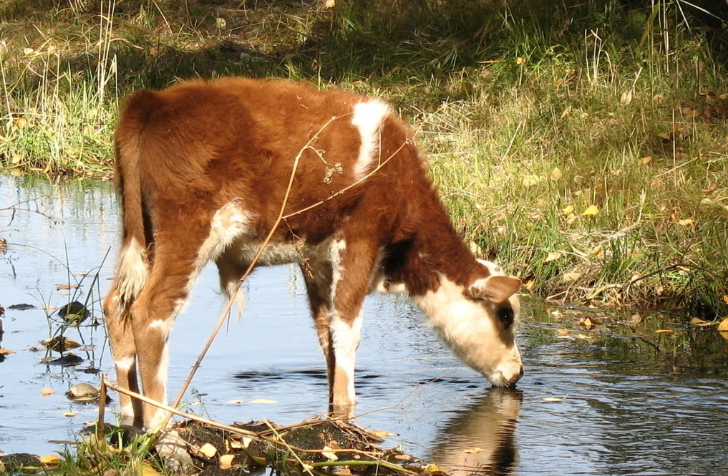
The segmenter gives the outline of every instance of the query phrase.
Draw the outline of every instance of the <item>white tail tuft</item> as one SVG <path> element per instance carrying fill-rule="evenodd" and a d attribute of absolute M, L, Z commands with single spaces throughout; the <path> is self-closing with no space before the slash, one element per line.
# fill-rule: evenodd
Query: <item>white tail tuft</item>
<path fill-rule="evenodd" d="M 120 301 L 125 307 L 135 300 L 143 288 L 147 281 L 149 272 L 149 267 L 145 249 L 139 243 L 136 239 L 132 238 L 127 245 L 122 251 L 120 255 L 117 278 L 117 289 Z"/>

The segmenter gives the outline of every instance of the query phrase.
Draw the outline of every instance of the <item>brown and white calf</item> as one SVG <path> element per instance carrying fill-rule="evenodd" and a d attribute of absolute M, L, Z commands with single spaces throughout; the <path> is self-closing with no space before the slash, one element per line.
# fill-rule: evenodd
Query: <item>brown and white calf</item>
<path fill-rule="evenodd" d="M 116 278 L 103 304 L 119 385 L 138 391 L 137 370 L 145 395 L 165 402 L 168 360 L 167 343 L 171 327 L 202 268 L 210 261 L 217 263 L 222 290 L 231 296 L 249 264 L 276 222 L 292 175 L 292 184 L 281 222 L 257 265 L 298 262 L 303 270 L 315 326 L 327 363 L 330 408 L 337 413 L 353 414 L 355 353 L 360 339 L 363 299 L 371 290 L 407 292 L 458 356 L 498 386 L 512 386 L 522 376 L 522 362 L 513 336 L 519 313 L 519 279 L 504 275 L 494 264 L 476 260 L 453 228 L 406 128 L 385 102 L 343 91 L 320 91 L 308 84 L 238 78 L 189 81 L 158 92 L 142 90 L 128 98 L 116 131 L 116 183 L 123 210 L 123 239 Z M 155 430 L 167 414 L 148 405 L 142 416 L 141 405 L 122 395 L 120 399 L 123 422 Z"/>

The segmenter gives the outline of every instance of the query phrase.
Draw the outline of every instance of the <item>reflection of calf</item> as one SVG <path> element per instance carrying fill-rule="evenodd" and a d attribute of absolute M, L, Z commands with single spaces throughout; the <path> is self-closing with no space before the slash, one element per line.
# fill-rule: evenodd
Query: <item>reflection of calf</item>
<path fill-rule="evenodd" d="M 211 260 L 217 264 L 224 293 L 234 294 L 242 275 L 270 232 L 273 237 L 257 264 L 262 266 L 297 261 L 303 270 L 318 337 L 326 358 L 332 410 L 351 416 L 354 406 L 354 359 L 360 337 L 362 301 L 369 290 L 405 290 L 422 309 L 432 325 L 462 359 L 499 386 L 513 385 L 523 375 L 520 356 L 513 337 L 517 320 L 519 279 L 503 275 L 493 263 L 478 262 L 455 232 L 406 128 L 384 102 L 342 91 L 319 92 L 313 86 L 289 82 L 230 78 L 213 81 L 188 81 L 160 92 L 138 91 L 127 102 L 116 132 L 116 183 L 123 209 L 123 238 L 116 279 L 103 305 L 120 386 L 137 389 L 137 368 L 145 395 L 160 402 L 166 400 L 167 342 L 172 325 L 203 266 Z M 123 394 L 120 398 L 124 423 L 156 429 L 167 414 L 152 407 L 142 409 Z M 283 221 L 275 226 L 284 201 Z"/>
<path fill-rule="evenodd" d="M 516 423 L 520 413 L 521 395 L 518 391 L 512 389 L 490 388 L 482 400 L 456 418 L 446 424 L 438 438 L 442 443 L 433 450 L 432 461 L 440 466 L 443 471 L 452 476 L 465 476 L 481 474 L 511 474 L 517 463 L 517 451 L 514 442 Z"/>

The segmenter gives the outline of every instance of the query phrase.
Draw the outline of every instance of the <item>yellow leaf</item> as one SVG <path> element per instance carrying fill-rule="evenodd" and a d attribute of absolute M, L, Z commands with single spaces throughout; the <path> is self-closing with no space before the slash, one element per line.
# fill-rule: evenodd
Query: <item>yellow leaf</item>
<path fill-rule="evenodd" d="M 39 458 L 41 465 L 46 466 L 54 466 L 58 465 L 61 461 L 61 458 L 57 455 L 52 454 L 48 455 L 44 455 Z"/>
<path fill-rule="evenodd" d="M 555 168 L 551 171 L 550 178 L 551 180 L 556 181 L 560 180 L 563 176 L 563 174 L 559 168 Z"/>
<path fill-rule="evenodd" d="M 60 283 L 62 284 L 56 284 L 56 288 L 59 290 L 66 290 L 75 289 L 79 287 L 78 285 L 74 284 L 66 284 Z"/>
<path fill-rule="evenodd" d="M 655 333 L 660 334 L 673 334 L 675 331 L 671 329 L 659 329 L 661 330 L 656 330 Z"/>
<path fill-rule="evenodd" d="M 541 180 L 541 179 L 542 178 L 537 175 L 528 175 L 524 177 L 523 178 L 523 185 L 526 187 L 531 187 L 538 184 Z"/>
<path fill-rule="evenodd" d="M 206 443 L 199 448 L 200 453 L 201 453 L 207 457 L 210 458 L 214 457 L 217 453 L 217 451 L 216 447 L 209 443 Z"/>
<path fill-rule="evenodd" d="M 472 454 L 478 453 L 483 451 L 483 449 L 479 447 L 475 447 L 473 448 L 468 448 L 463 450 L 463 453 Z"/>
<path fill-rule="evenodd" d="M 47 396 L 51 395 L 55 393 L 55 390 L 54 390 L 50 388 L 44 388 L 40 391 L 43 396 Z"/>
<path fill-rule="evenodd" d="M 235 455 L 231 454 L 220 455 L 219 466 L 221 467 L 219 468 L 224 470 L 232 468 L 233 462 Z"/>
<path fill-rule="evenodd" d="M 68 417 L 75 417 L 77 414 L 74 412 L 65 412 L 64 411 L 63 416 Z"/>
<path fill-rule="evenodd" d="M 723 332 L 728 332 L 728 317 L 726 318 L 724 318 L 718 326 L 718 331 Z"/>
<path fill-rule="evenodd" d="M 14 354 L 15 352 L 11 350 L 3 348 L 0 348 L 0 355 L 5 355 Z"/>
<path fill-rule="evenodd" d="M 441 470 L 438 465 L 434 464 L 426 464 L 423 469 L 425 473 L 437 473 L 441 472 Z"/>
<path fill-rule="evenodd" d="M 592 321 L 590 317 L 585 317 L 580 320 L 580 325 L 587 329 L 587 330 L 591 330 L 594 326 L 595 325 L 593 321 Z"/>
<path fill-rule="evenodd" d="M 677 223 L 682 226 L 692 226 L 695 224 L 694 220 L 690 219 L 682 219 L 677 221 Z"/>
<path fill-rule="evenodd" d="M 547 257 L 543 260 L 543 263 L 546 263 L 554 261 L 560 258 L 562 256 L 561 252 L 553 251 L 548 253 Z"/>
<path fill-rule="evenodd" d="M 591 250 L 590 254 L 596 258 L 602 258 L 603 256 L 603 249 L 602 245 L 598 245 L 598 246 Z"/>
<path fill-rule="evenodd" d="M 639 165 L 648 165 L 653 160 L 651 156 L 646 156 L 639 159 L 638 162 Z"/>
<path fill-rule="evenodd" d="M 692 319 L 691 319 L 690 323 L 691 325 L 700 326 L 704 326 L 709 324 L 708 322 L 702 319 L 696 317 Z"/>
<path fill-rule="evenodd" d="M 631 89 L 622 93 L 620 101 L 623 105 L 629 105 L 632 101 L 633 97 L 633 93 Z"/>
<path fill-rule="evenodd" d="M 599 214 L 599 210 L 597 206 L 595 205 L 590 205 L 581 215 L 589 216 L 593 216 Z"/>
<path fill-rule="evenodd" d="M 573 213 L 574 209 L 575 208 L 571 205 L 568 205 L 568 206 L 562 209 L 562 213 L 567 214 L 567 215 Z"/>
<path fill-rule="evenodd" d="M 152 465 L 145 461 L 146 462 L 142 462 L 141 475 L 142 476 L 161 476 L 161 472 L 160 474 Z"/>
<path fill-rule="evenodd" d="M 563 281 L 567 282 L 571 282 L 576 281 L 581 278 L 582 274 L 582 273 L 575 272 L 571 272 L 569 273 L 565 273 L 562 277 Z"/>
<path fill-rule="evenodd" d="M 320 453 L 324 456 L 330 461 L 335 461 L 339 459 L 335 452 L 331 452 L 332 448 L 328 447 L 329 446 L 324 446 L 323 451 Z"/>
<path fill-rule="evenodd" d="M 557 332 L 558 334 L 563 336 L 565 335 L 569 335 L 570 333 L 569 329 L 561 328 L 557 330 Z"/>

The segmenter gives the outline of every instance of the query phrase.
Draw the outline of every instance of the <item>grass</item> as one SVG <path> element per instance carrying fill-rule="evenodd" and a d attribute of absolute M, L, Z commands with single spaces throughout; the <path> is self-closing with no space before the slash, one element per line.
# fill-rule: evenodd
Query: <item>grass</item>
<path fill-rule="evenodd" d="M 677 307 L 712 318 L 728 312 L 728 173 L 728 89 L 724 69 L 726 42 L 715 16 L 725 15 L 727 7 L 664 0 L 637 3 L 630 9 L 615 1 L 566 2 L 556 7 L 550 2 L 411 1 L 341 2 L 329 9 L 322 2 L 110 0 L 32 1 L 0 1 L 0 70 L 2 74 L 0 166 L 15 173 L 42 172 L 51 177 L 109 177 L 112 160 L 111 137 L 120 99 L 136 87 L 162 88 L 181 77 L 235 75 L 290 77 L 381 96 L 393 103 L 412 124 L 457 227 L 479 256 L 494 258 L 523 279 L 528 289 L 550 299 L 600 304 Z"/>

